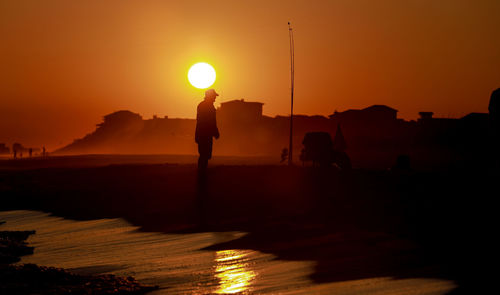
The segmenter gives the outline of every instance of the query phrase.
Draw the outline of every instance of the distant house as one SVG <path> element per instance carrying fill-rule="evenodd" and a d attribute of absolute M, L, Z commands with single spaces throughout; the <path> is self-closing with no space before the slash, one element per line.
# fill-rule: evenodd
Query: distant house
<path fill-rule="evenodd" d="M 438 137 L 444 138 L 446 135 L 443 134 L 450 132 L 449 131 L 457 126 L 458 119 L 452 118 L 437 118 L 433 116 L 434 114 L 433 112 L 429 112 L 419 112 L 420 118 L 416 121 L 420 127 L 420 136 L 427 137 L 431 137 L 434 142 Z"/>
<path fill-rule="evenodd" d="M 419 112 L 420 117 L 417 122 L 418 124 L 418 133 L 416 137 L 416 142 L 421 145 L 430 145 L 453 146 L 457 147 L 472 146 L 479 143 L 484 144 L 484 140 L 488 138 L 489 117 L 487 113 L 471 113 L 459 119 L 453 118 L 445 118 L 433 117 L 433 112 Z"/>
<path fill-rule="evenodd" d="M 471 113 L 461 118 L 460 120 L 470 122 L 471 124 L 475 123 L 479 123 L 479 124 L 483 123 L 488 123 L 489 119 L 489 114 L 487 113 Z"/>
<path fill-rule="evenodd" d="M 393 121 L 397 119 L 397 110 L 387 106 L 383 105 L 373 105 L 371 106 L 361 110 L 364 115 L 370 118 L 375 120 L 388 121 Z"/>
<path fill-rule="evenodd" d="M 433 119 L 433 117 L 434 113 L 432 112 L 419 112 L 420 118 L 419 117 L 418 122 L 426 122 L 432 119 Z"/>
<path fill-rule="evenodd" d="M 138 114 L 131 112 L 127 110 L 121 110 L 104 116 L 104 120 L 103 123 L 97 124 L 98 127 L 102 126 L 111 125 L 120 125 L 125 123 L 136 122 L 142 121 L 142 117 Z"/>
<path fill-rule="evenodd" d="M 235 123 L 250 123 L 258 121 L 262 119 L 262 115 L 263 103 L 259 102 L 249 102 L 242 100 L 233 100 L 226 102 L 221 103 L 221 106 L 217 110 L 217 114 L 218 118 L 222 121 L 231 121 Z"/>
<path fill-rule="evenodd" d="M 344 138 L 351 148 L 361 147 L 364 148 L 386 146 L 394 146 L 394 142 L 401 141 L 399 131 L 402 121 L 397 119 L 397 110 L 384 105 L 373 105 L 363 109 L 352 109 L 341 112 L 336 112 L 328 117 L 333 128 L 340 125 Z"/>
<path fill-rule="evenodd" d="M 376 123 L 380 124 L 396 122 L 397 118 L 397 110 L 387 106 L 383 105 L 373 105 L 371 106 L 360 110 L 354 109 L 349 110 L 342 112 L 336 112 L 328 117 L 332 120 L 337 120 L 344 123 L 345 122 L 349 123 L 353 122 L 364 123 Z"/>

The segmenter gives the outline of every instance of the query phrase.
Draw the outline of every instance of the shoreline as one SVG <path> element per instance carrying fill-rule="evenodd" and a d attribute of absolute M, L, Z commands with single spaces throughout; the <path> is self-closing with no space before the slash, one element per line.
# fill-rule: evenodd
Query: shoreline
<path fill-rule="evenodd" d="M 34 247 L 28 246 L 26 241 L 29 236 L 36 234 L 35 231 L 0 231 L 0 293 L 5 294 L 51 294 L 55 295 L 60 294 L 95 294 L 101 295 L 108 294 L 145 294 L 159 288 L 156 286 L 149 286 L 143 285 L 137 281 L 132 277 L 121 277 L 109 274 L 107 275 L 81 275 L 70 272 L 62 268 L 39 266 L 35 264 L 17 264 L 22 256 L 33 254 Z M 0 221 L 0 225 L 4 223 Z"/>

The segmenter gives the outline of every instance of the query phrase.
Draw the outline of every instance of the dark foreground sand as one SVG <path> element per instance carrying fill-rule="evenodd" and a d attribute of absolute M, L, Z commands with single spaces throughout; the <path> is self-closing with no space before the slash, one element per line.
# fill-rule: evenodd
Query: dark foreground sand
<path fill-rule="evenodd" d="M 313 261 L 313 271 L 307 276 L 316 285 L 388 277 L 398 280 L 413 278 L 426 278 L 453 281 L 457 287 L 452 292 L 457 294 L 480 290 L 487 285 L 488 277 L 483 267 L 492 252 L 489 239 L 495 212 L 490 198 L 495 176 L 482 171 L 456 171 L 452 170 L 431 172 L 405 171 L 376 171 L 354 170 L 345 174 L 336 170 L 278 166 L 219 166 L 209 168 L 205 184 L 199 180 L 195 165 L 186 164 L 118 164 L 103 166 L 71 168 L 54 165 L 49 161 L 44 169 L 44 165 L 17 167 L 0 164 L 0 176 L 1 210 L 31 209 L 45 211 L 65 218 L 77 220 L 92 220 L 104 218 L 121 218 L 145 231 L 155 231 L 170 234 L 186 234 L 210 232 L 247 232 L 243 237 L 209 245 L 206 251 L 226 251 L 246 249 L 271 254 L 279 261 Z"/>

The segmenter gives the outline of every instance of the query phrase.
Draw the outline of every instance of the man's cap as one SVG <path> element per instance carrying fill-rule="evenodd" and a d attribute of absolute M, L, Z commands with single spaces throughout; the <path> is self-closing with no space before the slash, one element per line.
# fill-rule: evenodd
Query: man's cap
<path fill-rule="evenodd" d="M 213 89 L 209 89 L 205 91 L 205 97 L 219 96 L 218 92 L 217 94 L 216 91 Z"/>

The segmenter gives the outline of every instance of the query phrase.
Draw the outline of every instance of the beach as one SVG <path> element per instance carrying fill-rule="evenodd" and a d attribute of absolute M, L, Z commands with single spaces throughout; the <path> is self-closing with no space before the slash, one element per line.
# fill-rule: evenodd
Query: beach
<path fill-rule="evenodd" d="M 480 272 L 470 270 L 477 262 L 468 255 L 486 240 L 481 232 L 467 227 L 488 221 L 477 219 L 473 222 L 462 220 L 463 209 L 487 211 L 483 204 L 461 198 L 469 193 L 466 189 L 478 189 L 464 182 L 462 187 L 451 189 L 449 185 L 465 175 L 458 173 L 449 173 L 406 171 L 372 171 L 356 169 L 346 173 L 333 168 L 292 167 L 273 165 L 218 163 L 209 168 L 205 186 L 201 187 L 195 165 L 191 163 L 163 163 L 108 160 L 85 166 L 86 158 L 81 157 L 82 165 L 71 164 L 71 168 L 56 162 L 62 159 L 48 159 L 15 167 L 11 162 L 0 165 L 0 185 L 2 200 L 0 230 L 36 230 L 27 243 L 35 248 L 34 254 L 22 257 L 21 263 L 59 267 L 81 274 L 110 274 L 133 277 L 143 284 L 160 286 L 153 294 L 246 294 L 379 294 L 462 294 L 475 283 Z"/>

